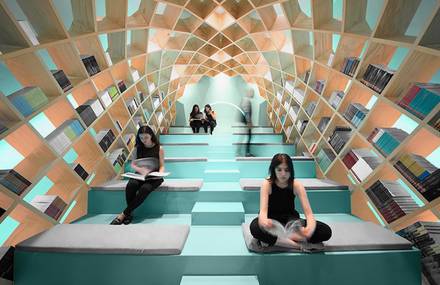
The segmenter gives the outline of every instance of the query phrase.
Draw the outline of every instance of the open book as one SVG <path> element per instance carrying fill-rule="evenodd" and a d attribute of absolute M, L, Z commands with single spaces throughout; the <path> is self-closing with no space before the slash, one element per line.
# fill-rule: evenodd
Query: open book
<path fill-rule="evenodd" d="M 167 176 L 171 173 L 169 172 L 151 172 L 146 176 L 140 174 L 129 172 L 122 174 L 123 177 L 125 177 L 143 181 L 151 179 L 159 179 Z"/>
<path fill-rule="evenodd" d="M 278 221 L 274 219 L 272 219 L 272 227 L 268 229 L 264 229 L 268 232 L 278 237 L 284 237 L 289 238 L 293 233 L 297 233 L 303 225 L 299 219 L 290 221 L 284 226 Z"/>

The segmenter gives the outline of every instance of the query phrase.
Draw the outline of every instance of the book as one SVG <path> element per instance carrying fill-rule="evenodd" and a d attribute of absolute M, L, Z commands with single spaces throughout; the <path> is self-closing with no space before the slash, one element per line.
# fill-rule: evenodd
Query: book
<path fill-rule="evenodd" d="M 274 219 L 272 219 L 272 227 L 270 228 L 264 229 L 268 232 L 275 236 L 280 237 L 288 238 L 293 234 L 299 232 L 299 230 L 303 227 L 301 222 L 302 221 L 298 219 L 289 221 L 287 224 L 283 226 L 280 222 Z"/>
<path fill-rule="evenodd" d="M 138 180 L 143 181 L 151 179 L 160 179 L 169 175 L 171 173 L 169 172 L 151 172 L 146 176 L 140 174 L 129 172 L 127 172 L 121 175 L 124 177 L 130 178 Z"/>

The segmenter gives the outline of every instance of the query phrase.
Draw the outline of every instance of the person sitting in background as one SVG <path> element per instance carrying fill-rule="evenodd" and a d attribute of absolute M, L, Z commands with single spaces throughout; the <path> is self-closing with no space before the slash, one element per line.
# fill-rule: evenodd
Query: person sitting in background
<path fill-rule="evenodd" d="M 212 134 L 213 130 L 216 126 L 217 125 L 216 120 L 216 115 L 209 104 L 206 104 L 204 108 L 205 118 L 205 122 L 203 126 L 206 134 L 209 126 L 210 129 L 210 134 Z"/>
<path fill-rule="evenodd" d="M 193 107 L 189 117 L 189 123 L 192 129 L 193 133 L 199 133 L 200 127 L 204 126 L 204 124 L 205 122 L 203 113 L 201 112 L 198 105 L 196 103 Z"/>

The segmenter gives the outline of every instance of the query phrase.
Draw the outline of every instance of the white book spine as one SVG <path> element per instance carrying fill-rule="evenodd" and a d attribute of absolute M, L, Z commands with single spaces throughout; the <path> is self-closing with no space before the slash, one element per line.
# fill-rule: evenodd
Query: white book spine
<path fill-rule="evenodd" d="M 105 59 L 107 63 L 108 66 L 112 66 L 112 61 L 109 53 L 107 52 L 105 52 Z"/>
<path fill-rule="evenodd" d="M 27 36 L 31 43 L 35 46 L 35 45 L 39 45 L 39 41 L 38 41 L 36 32 L 35 32 L 30 24 L 25 20 L 18 20 L 18 23 L 21 27 Z"/>

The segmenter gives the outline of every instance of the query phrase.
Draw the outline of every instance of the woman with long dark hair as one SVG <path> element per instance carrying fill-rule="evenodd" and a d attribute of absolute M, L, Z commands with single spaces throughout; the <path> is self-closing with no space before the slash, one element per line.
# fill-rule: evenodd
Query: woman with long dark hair
<path fill-rule="evenodd" d="M 193 107 L 189 117 L 189 123 L 192 129 L 193 133 L 199 133 L 200 127 L 202 127 L 204 123 L 204 118 L 203 114 L 200 110 L 198 105 L 196 103 Z"/>
<path fill-rule="evenodd" d="M 148 158 L 147 163 L 143 165 L 139 165 L 134 162 L 130 163 L 133 170 L 145 176 L 152 171 L 165 172 L 164 161 L 164 152 L 157 137 L 149 126 L 141 126 L 137 132 L 135 149 L 136 159 L 143 159 Z M 127 205 L 123 212 L 118 215 L 111 223 L 113 225 L 130 224 L 133 218 L 132 214 L 135 209 L 142 204 L 149 194 L 159 187 L 163 183 L 163 178 L 155 179 L 148 179 L 143 181 L 130 178 L 125 189 L 126 193 L 126 201 Z"/>
<path fill-rule="evenodd" d="M 217 125 L 216 120 L 216 113 L 214 112 L 209 104 L 206 104 L 204 108 L 205 118 L 205 122 L 203 126 L 206 134 L 207 132 L 208 126 L 210 129 L 210 134 L 212 134 L 213 130 L 216 126 Z"/>
<path fill-rule="evenodd" d="M 276 245 L 284 247 L 301 249 L 304 242 L 319 243 L 330 239 L 332 232 L 329 226 L 321 222 L 315 220 L 305 189 L 301 182 L 295 179 L 292 159 L 286 154 L 280 153 L 273 156 L 269 169 L 269 178 L 265 179 L 260 191 L 260 209 L 259 216 L 252 221 L 250 227 L 251 234 L 260 242 L 268 246 Z M 274 235 L 270 231 L 273 226 L 273 220 L 276 220 L 284 226 L 288 223 L 298 224 L 297 231 L 292 232 L 291 236 L 283 237 Z M 300 219 L 300 216 L 295 207 L 294 201 L 297 196 L 299 199 L 306 219 Z"/>

